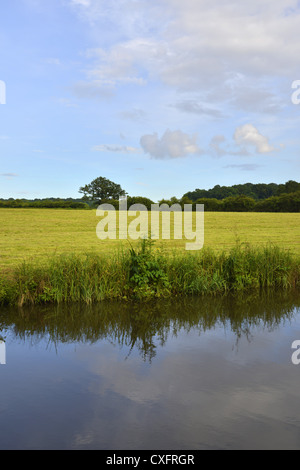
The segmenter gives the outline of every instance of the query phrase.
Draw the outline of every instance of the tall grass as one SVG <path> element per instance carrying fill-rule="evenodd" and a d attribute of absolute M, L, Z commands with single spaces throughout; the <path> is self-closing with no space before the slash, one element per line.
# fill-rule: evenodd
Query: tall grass
<path fill-rule="evenodd" d="M 112 299 L 150 299 L 160 297 L 202 295 L 268 289 L 286 290 L 300 288 L 300 259 L 276 246 L 254 247 L 247 245 L 237 245 L 228 252 L 216 252 L 210 249 L 204 249 L 196 253 L 182 252 L 166 253 L 153 249 L 151 241 L 143 240 L 139 248 L 111 254 L 62 255 L 51 258 L 42 264 L 23 263 L 8 275 L 2 275 L 0 282 L 0 303 L 15 305 L 76 302 L 92 303 Z"/>
<path fill-rule="evenodd" d="M 231 291 L 243 291 L 249 289 L 259 289 L 270 288 L 287 289 L 299 286 L 300 263 L 292 255 L 275 246 L 270 246 L 255 248 L 247 245 L 243 247 L 238 245 L 226 253 L 216 253 L 212 250 L 203 250 L 200 255 L 195 257 L 184 255 L 174 257 L 169 264 L 169 279 L 174 289 L 187 294 L 218 293 L 225 293 Z"/>

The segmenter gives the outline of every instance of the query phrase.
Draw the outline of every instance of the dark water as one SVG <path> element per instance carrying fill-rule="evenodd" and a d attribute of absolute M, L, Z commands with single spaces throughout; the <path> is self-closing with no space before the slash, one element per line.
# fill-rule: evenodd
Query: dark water
<path fill-rule="evenodd" d="M 6 364 L 0 365 L 0 449 L 98 449 L 113 450 L 172 449 L 176 450 L 221 449 L 300 449 L 300 366 L 292 363 L 292 342 L 300 339 L 300 298 L 296 294 L 287 296 L 269 295 L 221 299 L 197 299 L 161 301 L 144 305 L 103 304 L 91 307 L 76 306 L 27 309 L 1 309 L 0 314 L 0 339 L 5 340 Z"/>

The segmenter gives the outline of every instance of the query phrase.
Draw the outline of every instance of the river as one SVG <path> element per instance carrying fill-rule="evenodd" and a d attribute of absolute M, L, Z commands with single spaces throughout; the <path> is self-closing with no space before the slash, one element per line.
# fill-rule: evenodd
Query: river
<path fill-rule="evenodd" d="M 145 303 L 103 303 L 91 306 L 76 305 L 43 306 L 28 308 L 1 308 L 0 313 L 0 384 L 1 389 L 0 412 L 0 449 L 60 449 L 151 450 L 254 449 L 300 449 L 300 366 L 292 362 L 292 343 L 300 338 L 300 294 L 282 294 L 271 292 L 237 297 L 172 299 Z"/>

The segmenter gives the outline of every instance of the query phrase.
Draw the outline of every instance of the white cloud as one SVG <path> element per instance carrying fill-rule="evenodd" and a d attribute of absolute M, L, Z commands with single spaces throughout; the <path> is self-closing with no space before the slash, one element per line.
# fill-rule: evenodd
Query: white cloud
<path fill-rule="evenodd" d="M 126 153 L 139 153 L 141 150 L 137 148 L 129 146 L 125 146 L 113 145 L 106 144 L 102 145 L 94 146 L 92 150 L 94 151 L 105 152 L 113 152 L 117 153 L 121 152 Z"/>
<path fill-rule="evenodd" d="M 161 138 L 158 137 L 157 133 L 142 136 L 140 140 L 141 145 L 144 151 L 152 157 L 156 159 L 170 159 L 186 157 L 187 155 L 196 154 L 201 154 L 202 152 L 196 143 L 197 137 L 196 135 L 189 135 L 179 130 L 173 131 L 167 130 Z"/>
<path fill-rule="evenodd" d="M 224 135 L 217 135 L 212 138 L 210 142 L 208 153 L 214 157 L 232 156 L 239 157 L 248 157 L 254 154 L 250 152 L 249 147 L 254 147 L 255 151 L 260 154 L 266 154 L 278 150 L 270 144 L 268 138 L 260 133 L 257 128 L 251 124 L 247 124 L 236 128 L 234 133 L 233 140 L 229 142 L 226 139 Z M 249 165 L 245 164 L 239 165 L 234 164 L 232 167 L 238 167 L 247 170 L 254 168 L 253 164 Z"/>
<path fill-rule="evenodd" d="M 261 154 L 270 153 L 276 149 L 272 146 L 270 144 L 267 137 L 263 136 L 252 124 L 247 124 L 237 128 L 234 135 L 235 142 L 239 145 L 250 145 L 255 146 L 256 151 Z"/>
<path fill-rule="evenodd" d="M 149 76 L 156 76 L 159 69 L 159 64 L 164 61 L 166 54 L 166 45 L 155 41 L 143 38 L 135 38 L 131 40 L 117 44 L 107 50 L 101 48 L 88 50 L 87 53 L 87 58 L 93 61 L 91 68 L 87 72 L 88 79 L 96 80 L 99 84 L 113 86 L 121 84 L 135 84 L 139 86 L 143 86 L 147 84 Z"/>
<path fill-rule="evenodd" d="M 143 85 L 148 77 L 156 77 L 169 86 L 184 91 L 203 91 L 209 88 L 222 88 L 235 75 L 240 74 L 255 77 L 257 84 L 262 77 L 289 76 L 298 72 L 298 65 L 295 57 L 299 57 L 300 47 L 296 39 L 300 26 L 300 13 L 296 0 L 285 0 L 241 2 L 213 0 L 209 2 L 202 0 L 167 0 L 155 1 L 112 0 L 108 2 L 101 0 L 72 0 L 72 5 L 81 8 L 92 25 L 107 18 L 116 32 L 107 48 L 98 50 L 98 58 L 92 66 L 92 71 L 102 83 L 127 81 Z"/>
<path fill-rule="evenodd" d="M 148 36 L 150 23 L 152 31 L 156 30 L 162 22 L 161 13 L 165 11 L 165 7 L 160 0 L 92 0 L 68 0 L 71 7 L 73 7 L 78 14 L 80 18 L 88 23 L 90 27 L 95 27 L 96 35 L 100 23 L 103 27 L 101 31 L 98 30 L 98 37 L 103 39 L 103 34 L 106 27 L 110 28 L 110 38 L 113 32 L 113 37 L 131 38 L 136 35 L 143 36 Z"/>
<path fill-rule="evenodd" d="M 293 39 L 299 30 L 300 24 L 299 10 L 295 9 L 294 14 L 287 15 L 285 10 L 289 7 L 297 7 L 297 2 L 293 0 L 278 0 L 273 2 L 257 0 L 250 2 L 238 2 L 234 0 L 229 0 L 225 2 L 216 0 L 209 2 L 194 0 L 188 0 L 184 2 L 176 0 L 169 0 L 169 4 L 176 8 L 176 15 L 168 29 L 169 43 L 174 53 L 174 59 L 169 62 L 165 68 L 163 75 L 165 79 L 180 87 L 200 87 L 202 81 L 210 77 L 221 82 L 233 72 L 248 74 L 258 76 L 276 74 L 280 76 L 289 74 L 292 70 L 296 71 L 296 63 L 295 58 L 299 52 L 299 43 Z"/>
<path fill-rule="evenodd" d="M 91 5 L 91 4 L 90 0 L 71 0 L 71 4 L 76 5 L 80 5 L 86 7 L 90 7 Z"/>
<path fill-rule="evenodd" d="M 173 107 L 177 109 L 186 113 L 189 113 L 207 117 L 208 116 L 215 118 L 220 118 L 224 117 L 221 111 L 217 109 L 205 104 L 198 101 L 194 99 L 187 99 L 189 100 L 184 100 L 175 104 L 176 105 L 170 105 Z"/>

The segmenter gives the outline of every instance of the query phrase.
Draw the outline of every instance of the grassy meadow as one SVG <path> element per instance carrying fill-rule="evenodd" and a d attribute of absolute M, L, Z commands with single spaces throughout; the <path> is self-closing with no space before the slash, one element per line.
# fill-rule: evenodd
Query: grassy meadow
<path fill-rule="evenodd" d="M 95 253 L 112 254 L 121 247 L 127 251 L 130 247 L 129 242 L 121 240 L 99 240 L 96 235 L 96 227 L 101 218 L 95 216 L 97 211 L 48 209 L 0 209 L 0 269 L 12 268 L 18 265 L 23 261 L 43 261 L 54 255 Z M 300 213 L 228 213 L 206 212 L 204 232 L 205 237 L 204 246 L 217 252 L 230 250 L 237 242 L 250 244 L 255 247 L 270 243 L 300 256 Z M 181 251 L 185 249 L 185 240 L 160 240 L 155 245 L 169 252 L 177 249 Z M 131 242 L 134 246 L 136 242 Z"/>
<path fill-rule="evenodd" d="M 84 302 L 88 303 L 111 299 L 128 300 L 135 299 L 144 300 L 159 297 L 213 294 L 225 294 L 231 292 L 267 289 L 298 289 L 300 284 L 300 214 L 256 213 L 205 213 L 205 241 L 203 250 L 189 252 L 185 250 L 186 240 L 133 241 L 121 240 L 99 240 L 96 234 L 96 227 L 101 218 L 96 218 L 96 211 L 32 209 L 0 209 L 0 304 L 22 305 L 50 302 Z"/>

